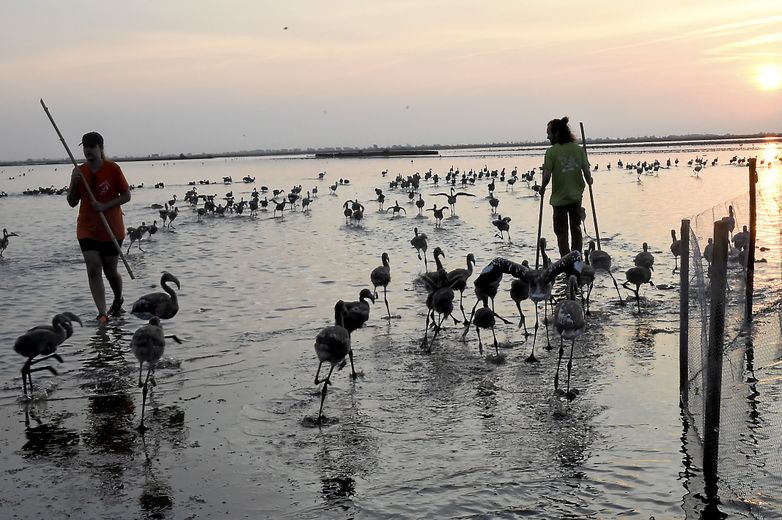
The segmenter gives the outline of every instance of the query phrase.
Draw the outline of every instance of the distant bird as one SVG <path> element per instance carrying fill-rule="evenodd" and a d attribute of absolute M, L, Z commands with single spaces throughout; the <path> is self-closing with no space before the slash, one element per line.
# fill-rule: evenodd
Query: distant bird
<path fill-rule="evenodd" d="M 1 240 L 0 238 L 0 257 L 4 256 L 2 255 L 3 252 L 7 247 L 9 244 L 9 237 L 14 236 L 18 236 L 17 234 L 12 232 L 10 234 L 4 227 L 3 232 L 3 236 Z"/>
<path fill-rule="evenodd" d="M 456 215 L 455 210 L 455 205 L 458 197 L 461 196 L 475 197 L 475 195 L 470 193 L 464 192 L 455 192 L 454 188 L 450 188 L 450 193 L 436 193 L 432 195 L 437 196 L 446 196 L 448 200 L 448 204 L 450 205 L 450 209 L 451 215 Z"/>
<path fill-rule="evenodd" d="M 489 198 L 489 202 L 490 206 L 492 209 L 492 214 L 495 214 L 500 201 L 499 200 L 499 199 L 493 196 L 493 193 Z"/>
<path fill-rule="evenodd" d="M 463 293 L 467 286 L 468 279 L 472 276 L 474 266 L 476 262 L 473 253 L 469 253 L 466 257 L 466 268 L 457 268 L 447 273 L 448 285 L 454 290 L 460 292 L 460 308 L 463 315 L 464 323 L 466 326 L 469 322 L 467 320 L 463 305 Z"/>
<path fill-rule="evenodd" d="M 344 315 L 344 303 L 337 302 L 335 309 L 335 318 L 337 318 L 335 325 L 323 328 L 316 336 L 314 347 L 319 360 L 319 364 L 315 377 L 315 385 L 323 383 L 320 407 L 317 420 L 318 425 L 322 422 L 322 411 L 328 388 L 331 383 L 330 378 L 335 366 L 343 367 L 345 363 L 345 358 L 351 351 L 351 340 L 349 331 L 343 326 L 342 319 Z M 323 362 L 327 362 L 331 365 L 327 376 L 323 379 L 318 379 Z"/>
<path fill-rule="evenodd" d="M 575 293 L 577 282 L 575 276 L 571 275 L 568 280 L 568 298 L 559 302 L 554 309 L 554 326 L 555 330 L 560 336 L 560 345 L 559 349 L 557 369 L 554 380 L 555 392 L 559 387 L 559 372 L 564 350 L 563 344 L 565 339 L 571 340 L 571 345 L 570 354 L 567 366 L 567 385 L 565 393 L 568 399 L 573 399 L 576 395 L 570 391 L 570 381 L 574 346 L 576 338 L 582 335 L 585 329 L 585 325 L 584 312 L 581 306 L 575 299 Z"/>
<path fill-rule="evenodd" d="M 723 219 L 727 224 L 728 229 L 731 239 L 733 234 L 736 224 L 735 214 L 733 206 L 729 204 L 729 214 L 727 217 L 723 217 Z"/>
<path fill-rule="evenodd" d="M 511 239 L 509 231 L 509 224 L 512 218 L 508 217 L 504 217 L 498 214 L 497 218 L 492 221 L 493 226 L 497 228 L 500 234 L 495 233 L 495 237 L 503 239 L 504 238 L 503 233 L 507 231 L 509 243 Z"/>
<path fill-rule="evenodd" d="M 377 298 L 377 287 L 382 286 L 384 290 L 384 299 L 388 314 L 388 318 L 391 318 L 389 305 L 387 298 L 387 287 L 391 280 L 389 256 L 386 252 L 383 252 L 381 256 L 382 264 L 384 265 L 374 268 L 370 274 L 370 279 L 374 289 L 374 297 Z"/>
<path fill-rule="evenodd" d="M 370 304 L 365 300 L 371 300 L 374 305 L 375 299 L 370 289 L 361 289 L 359 296 L 359 301 L 347 302 L 339 300 L 335 306 L 335 323 L 342 323 L 343 327 L 348 331 L 349 335 L 354 331 L 363 326 L 369 318 L 370 312 Z M 357 377 L 354 367 L 353 360 L 353 353 L 351 347 L 349 354 L 353 380 Z M 342 316 L 337 316 L 336 312 L 341 312 Z"/>
<path fill-rule="evenodd" d="M 714 247 L 713 238 L 708 238 L 707 245 L 704 247 L 703 254 L 704 259 L 706 259 L 708 267 L 708 272 L 711 273 L 711 266 L 713 259 L 713 249 Z"/>
<path fill-rule="evenodd" d="M 674 255 L 675 261 L 675 267 L 673 271 L 675 273 L 678 269 L 678 258 L 681 254 L 681 246 L 682 248 L 681 240 L 677 240 L 676 235 L 676 231 L 673 229 L 671 229 L 672 242 L 670 248 L 671 253 Z"/>
<path fill-rule="evenodd" d="M 436 223 L 435 227 L 441 227 L 442 220 L 444 217 L 443 211 L 448 210 L 448 207 L 442 207 L 438 209 L 437 205 L 434 205 L 433 208 L 428 209 L 425 211 L 433 211 L 435 219 L 436 219 Z"/>
<path fill-rule="evenodd" d="M 423 259 L 425 263 L 425 269 L 428 273 L 428 265 L 426 257 L 426 252 L 428 248 L 427 239 L 426 234 L 422 233 L 419 234 L 417 226 L 414 229 L 414 238 L 410 240 L 411 245 L 416 249 L 419 260 L 421 260 L 421 252 L 423 252 Z"/>
<path fill-rule="evenodd" d="M 154 220 L 152 225 L 149 227 L 148 232 L 148 240 L 150 240 L 152 236 L 153 235 L 157 233 L 159 229 L 157 225 L 157 221 L 155 220 Z"/>
<path fill-rule="evenodd" d="M 423 199 L 421 194 L 419 194 L 419 198 L 415 201 L 415 204 L 418 209 L 418 216 L 422 216 L 422 212 L 425 205 L 425 201 Z"/>
<path fill-rule="evenodd" d="M 388 208 L 385 210 L 386 214 L 389 210 L 393 212 L 391 217 L 395 217 L 399 216 L 399 211 L 404 212 L 406 216 L 406 211 L 403 207 L 398 204 L 398 201 L 395 201 L 395 205 Z"/>
<path fill-rule="evenodd" d="M 652 269 L 642 266 L 634 266 L 626 271 L 626 281 L 622 284 L 625 288 L 633 291 L 634 292 L 639 315 L 641 311 L 640 306 L 640 300 L 639 293 L 640 285 L 647 283 L 654 287 L 654 283 L 651 281 Z M 631 290 L 628 286 L 628 284 L 632 284 L 636 287 Z"/>
<path fill-rule="evenodd" d="M 127 236 L 130 242 L 126 254 L 129 254 L 131 246 L 134 242 L 138 242 L 138 249 L 143 252 L 144 251 L 141 247 L 141 241 L 143 237 L 144 231 L 141 227 L 136 228 L 134 227 L 127 227 Z"/>
<path fill-rule="evenodd" d="M 639 266 L 647 267 L 649 269 L 653 269 L 654 261 L 655 261 L 654 256 L 651 252 L 648 251 L 648 244 L 644 241 L 643 246 L 643 251 L 637 254 L 634 259 L 634 265 Z"/>
<path fill-rule="evenodd" d="M 64 312 L 54 316 L 51 325 L 39 326 L 30 329 L 16 340 L 13 349 L 19 354 L 27 358 L 21 370 L 23 382 L 23 391 L 26 398 L 28 381 L 31 394 L 33 390 L 31 373 L 44 370 L 48 370 L 55 375 L 59 374 L 52 366 L 46 366 L 31 368 L 31 366 L 48 359 L 53 358 L 60 363 L 64 362 L 56 352 L 58 347 L 73 334 L 72 322 L 76 322 L 82 325 L 80 318 L 71 312 Z"/>
<path fill-rule="evenodd" d="M 161 319 L 170 319 L 176 315 L 179 309 L 177 296 L 174 290 L 166 284 L 172 281 L 177 287 L 177 289 L 181 289 L 179 280 L 169 272 L 165 271 L 162 275 L 159 283 L 165 292 L 161 292 L 151 293 L 143 296 L 134 302 L 130 313 L 142 319 L 149 319 L 153 317 L 157 317 Z"/>
<path fill-rule="evenodd" d="M 142 389 L 142 408 L 140 424 L 138 428 L 142 432 L 146 430 L 144 423 L 145 405 L 148 392 L 148 386 L 150 382 L 155 386 L 154 373 L 157 363 L 161 358 L 165 348 L 165 337 L 174 339 L 178 343 L 182 342 L 176 335 L 165 336 L 158 317 L 152 317 L 147 325 L 140 327 L 133 335 L 130 345 L 132 351 L 139 363 L 139 380 L 138 384 Z M 146 378 L 142 383 L 142 376 L 143 364 L 147 362 L 147 373 Z"/>

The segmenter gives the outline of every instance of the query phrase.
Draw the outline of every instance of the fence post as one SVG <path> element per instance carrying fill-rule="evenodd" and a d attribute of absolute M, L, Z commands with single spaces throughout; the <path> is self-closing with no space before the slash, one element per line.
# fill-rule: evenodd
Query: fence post
<path fill-rule="evenodd" d="M 727 221 L 719 220 L 714 223 L 714 245 L 711 277 L 709 337 L 706 370 L 706 390 L 704 410 L 704 477 L 709 481 L 716 482 L 718 466 L 720 413 L 722 375 L 727 277 L 728 236 Z"/>
<path fill-rule="evenodd" d="M 681 225 L 681 248 L 680 291 L 679 295 L 680 315 L 679 325 L 680 329 L 679 340 L 679 350 L 680 404 L 686 408 L 688 401 L 689 371 L 688 362 L 689 324 L 689 271 L 690 249 L 690 221 L 687 219 L 683 219 Z"/>
<path fill-rule="evenodd" d="M 756 158 L 751 158 L 748 160 L 749 168 L 749 196 L 750 214 L 749 239 L 746 270 L 745 319 L 745 323 L 749 324 L 753 321 L 752 313 L 753 303 L 754 281 L 755 248 L 756 242 L 757 225 L 756 204 L 756 185 L 758 181 L 756 166 Z"/>

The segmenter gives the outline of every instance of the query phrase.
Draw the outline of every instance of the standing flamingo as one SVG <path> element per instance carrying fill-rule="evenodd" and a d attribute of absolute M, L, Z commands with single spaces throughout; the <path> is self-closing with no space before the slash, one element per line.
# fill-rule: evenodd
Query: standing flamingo
<path fill-rule="evenodd" d="M 377 287 L 382 286 L 384 290 L 384 299 L 388 314 L 388 319 L 391 318 L 389 305 L 387 298 L 387 287 L 391 280 L 389 257 L 387 253 L 383 252 L 381 256 L 382 264 L 384 265 L 374 268 L 370 275 L 370 279 L 373 285 L 375 298 L 377 298 Z"/>

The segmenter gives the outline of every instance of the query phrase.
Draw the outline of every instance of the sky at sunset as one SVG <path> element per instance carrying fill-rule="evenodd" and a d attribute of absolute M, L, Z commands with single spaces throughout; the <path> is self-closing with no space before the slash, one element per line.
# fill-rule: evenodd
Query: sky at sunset
<path fill-rule="evenodd" d="M 1 161 L 66 156 L 40 105 L 42 97 L 73 149 L 85 131 L 97 130 L 104 134 L 109 156 L 340 146 L 372 146 L 543 141 L 547 120 L 564 115 L 585 123 L 588 137 L 622 137 L 699 133 L 782 132 L 782 0 L 735 0 L 628 2 L 593 0 L 589 2 L 539 1 L 286 1 L 86 1 L 32 0 L 4 3 L 0 25 Z"/>

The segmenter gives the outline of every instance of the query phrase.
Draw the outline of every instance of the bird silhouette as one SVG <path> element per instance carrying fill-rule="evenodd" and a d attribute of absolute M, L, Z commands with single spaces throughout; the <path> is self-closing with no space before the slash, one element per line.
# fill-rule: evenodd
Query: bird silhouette
<path fill-rule="evenodd" d="M 171 319 L 176 315 L 179 309 L 177 294 L 167 283 L 172 282 L 177 286 L 177 289 L 181 289 L 179 279 L 167 271 L 164 271 L 160 280 L 160 284 L 165 292 L 150 293 L 141 297 L 133 303 L 130 313 L 142 319 L 149 319 L 152 317 L 157 317 L 161 319 Z"/>
<path fill-rule="evenodd" d="M 459 196 L 475 197 L 475 195 L 470 193 L 464 192 L 455 192 L 455 188 L 451 188 L 449 193 L 436 193 L 432 195 L 437 196 L 446 196 L 449 204 L 450 208 L 451 215 L 455 216 L 455 205 Z"/>
<path fill-rule="evenodd" d="M 322 412 L 329 385 L 331 384 L 330 378 L 335 366 L 340 365 L 340 369 L 344 366 L 345 358 L 351 351 L 351 342 L 350 333 L 343 325 L 342 321 L 344 314 L 344 303 L 337 302 L 334 309 L 336 321 L 335 325 L 323 328 L 316 336 L 314 347 L 319 360 L 319 364 L 315 377 L 315 385 L 323 383 L 320 406 L 317 421 L 319 425 L 323 418 Z M 324 379 L 318 379 L 323 362 L 327 362 L 331 365 L 328 374 Z"/>
<path fill-rule="evenodd" d="M 19 354 L 27 358 L 21 370 L 24 394 L 27 398 L 27 385 L 29 381 L 30 394 L 33 390 L 31 373 L 46 370 L 57 376 L 58 372 L 52 366 L 31 367 L 41 362 L 52 358 L 60 363 L 64 362 L 56 351 L 58 347 L 73 334 L 72 322 L 76 322 L 82 325 L 80 318 L 71 312 L 64 312 L 54 316 L 51 325 L 39 326 L 30 329 L 16 340 L 13 349 Z"/>
<path fill-rule="evenodd" d="M 145 407 L 149 384 L 156 386 L 154 374 L 157 363 L 161 358 L 165 348 L 165 338 L 173 338 L 178 344 L 182 342 L 176 335 L 165 336 L 158 317 L 152 317 L 147 325 L 142 326 L 134 333 L 130 344 L 131 350 L 139 362 L 139 380 L 138 384 L 142 389 L 142 408 L 140 424 L 138 428 L 142 432 L 147 429 L 144 423 Z M 147 362 L 147 374 L 145 380 L 142 382 L 143 363 Z"/>
<path fill-rule="evenodd" d="M 387 298 L 387 287 L 391 280 L 389 256 L 386 251 L 381 254 L 382 266 L 376 267 L 370 274 L 370 279 L 374 288 L 374 297 L 377 298 L 377 287 L 382 286 L 384 290 L 384 299 L 388 314 L 388 318 L 391 318 L 389 305 Z"/>
<path fill-rule="evenodd" d="M 556 392 L 559 388 L 559 375 L 560 367 L 564 351 L 564 340 L 571 340 L 571 345 L 570 354 L 567 366 L 567 387 L 564 393 L 567 398 L 571 400 L 575 397 L 575 392 L 571 392 L 570 386 L 573 352 L 576 338 L 582 335 L 585 329 L 585 325 L 584 312 L 581 306 L 575 299 L 575 293 L 577 282 L 575 275 L 571 275 L 568 280 L 568 298 L 559 302 L 554 309 L 554 326 L 555 330 L 560 336 L 560 343 L 557 368 L 554 380 L 554 387 Z"/>

